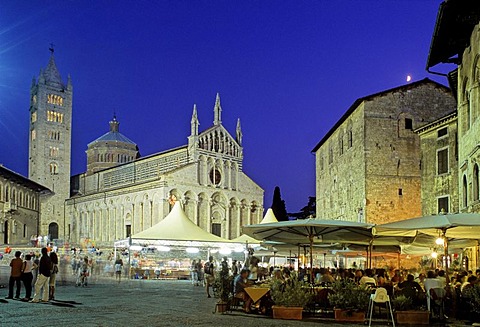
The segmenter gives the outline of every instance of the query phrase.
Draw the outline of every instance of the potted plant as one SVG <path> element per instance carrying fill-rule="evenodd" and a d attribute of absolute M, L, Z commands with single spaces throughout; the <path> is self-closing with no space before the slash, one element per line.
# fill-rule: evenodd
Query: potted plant
<path fill-rule="evenodd" d="M 392 305 L 395 311 L 396 319 L 398 324 L 421 325 L 429 325 L 429 312 L 425 310 L 421 310 L 421 307 L 415 306 L 411 298 L 407 297 L 404 295 L 397 295 L 392 301 Z"/>
<path fill-rule="evenodd" d="M 272 299 L 275 304 L 272 308 L 273 312 L 273 318 L 278 319 L 288 319 L 301 320 L 303 316 L 303 308 L 310 302 L 312 297 L 309 291 L 309 287 L 308 283 L 298 280 L 298 276 L 296 274 L 292 274 L 290 279 L 286 281 L 276 280 L 273 281 L 270 286 Z"/>
<path fill-rule="evenodd" d="M 342 281 L 336 281 L 332 286 L 333 293 L 328 295 L 329 303 L 334 306 L 335 318 L 336 321 L 353 322 L 365 322 L 365 314 L 368 307 L 371 292 L 364 286 L 360 286 L 350 280 L 344 280 Z"/>
<path fill-rule="evenodd" d="M 216 312 L 223 313 L 227 311 L 230 300 L 233 293 L 233 276 L 230 275 L 228 265 L 226 261 L 223 261 L 220 270 L 215 272 L 215 280 L 212 286 L 215 298 L 219 298 L 216 304 Z"/>
<path fill-rule="evenodd" d="M 468 320 L 475 324 L 472 326 L 480 326 L 480 285 L 478 283 L 472 287 L 466 287 L 464 291 L 463 297 L 466 301 L 468 308 L 465 310 L 469 313 Z"/>

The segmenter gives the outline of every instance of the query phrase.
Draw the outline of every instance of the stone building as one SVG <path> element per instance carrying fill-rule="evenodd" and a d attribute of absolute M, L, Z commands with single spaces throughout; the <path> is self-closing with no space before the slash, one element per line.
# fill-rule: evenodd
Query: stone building
<path fill-rule="evenodd" d="M 452 112 L 455 107 L 455 101 L 447 87 L 427 79 L 419 81 L 357 99 L 334 126 L 322 139 L 313 150 L 316 156 L 316 179 L 317 217 L 328 219 L 336 219 L 374 223 L 381 223 L 414 217 L 421 215 L 421 163 L 419 137 L 414 130 Z"/>
<path fill-rule="evenodd" d="M 41 71 L 38 80 L 34 78 L 31 85 L 30 94 L 29 163 L 29 178 L 51 190 L 53 195 L 41 200 L 39 232 L 42 235 L 50 235 L 51 239 L 64 238 L 67 226 L 64 208 L 64 203 L 70 194 L 71 143 L 72 103 L 73 87 L 69 76 L 68 83 L 64 83 L 56 66 L 52 48 L 52 53 L 47 67 Z"/>
<path fill-rule="evenodd" d="M 214 125 L 200 133 L 196 106 L 194 106 L 191 122 L 191 132 L 186 145 L 134 160 L 138 150 L 132 141 L 118 133 L 118 125 L 111 128 L 110 132 L 90 144 L 87 151 L 89 166 L 86 173 L 72 177 L 72 197 L 66 201 L 66 209 L 70 225 L 68 237 L 74 242 L 83 242 L 91 240 L 98 244 L 112 244 L 113 240 L 121 239 L 150 227 L 167 215 L 171 208 L 169 200 L 172 195 L 181 202 L 188 217 L 199 226 L 211 233 L 227 238 L 234 238 L 240 235 L 242 225 L 260 222 L 263 212 L 263 190 L 243 172 L 243 163 L 242 132 L 239 120 L 237 124 L 236 134 L 233 138 L 222 125 L 221 116 L 222 110 L 219 96 L 217 95 L 214 108 Z M 108 158 L 111 153 L 110 168 L 104 168 L 94 161 L 103 162 L 102 158 Z M 121 146 L 112 146 L 112 133 L 117 133 L 116 140 L 120 140 Z M 118 160 L 120 152 L 114 151 L 130 151 L 130 155 L 122 152 L 128 158 Z"/>
<path fill-rule="evenodd" d="M 458 157 L 457 134 L 457 112 L 455 111 L 439 119 L 416 130 L 420 137 L 421 167 L 421 192 L 422 216 L 434 215 L 440 212 L 458 212 L 459 208 L 458 195 Z"/>
<path fill-rule="evenodd" d="M 458 176 L 459 210 L 463 212 L 480 212 L 479 175 L 480 153 L 480 63 L 480 3 L 472 1 L 448 1 L 441 4 L 438 15 L 427 64 L 429 70 L 440 63 L 457 64 L 457 68 L 448 74 L 448 78 L 457 99 L 458 147 Z"/>
<path fill-rule="evenodd" d="M 36 235 L 38 230 L 40 219 L 40 202 L 52 195 L 50 191 L 45 187 L 23 176 L 0 165 L 0 232 L 4 244 L 15 244 L 26 243 L 30 241 L 32 235 Z"/>

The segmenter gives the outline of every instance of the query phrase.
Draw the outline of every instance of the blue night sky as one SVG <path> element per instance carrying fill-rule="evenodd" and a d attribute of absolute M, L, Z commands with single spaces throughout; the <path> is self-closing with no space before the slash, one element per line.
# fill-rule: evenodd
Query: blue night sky
<path fill-rule="evenodd" d="M 0 163 L 24 175 L 28 174 L 28 125 L 29 91 L 31 80 L 49 62 L 49 43 L 54 43 L 57 66 L 64 80 L 71 74 L 74 88 L 72 154 L 72 174 L 86 170 L 86 145 L 107 131 L 114 110 L 121 124 L 120 131 L 138 144 L 142 156 L 187 144 L 193 103 L 197 104 L 202 131 L 212 125 L 215 94 L 219 91 L 222 101 L 224 126 L 234 135 L 237 116 L 241 118 L 244 137 L 244 171 L 265 190 L 265 207 L 270 207 L 274 186 L 280 186 L 289 212 L 298 211 L 315 192 L 314 156 L 309 152 L 357 98 L 406 83 L 406 76 L 410 74 L 414 81 L 427 77 L 447 83 L 424 70 L 440 0 L 395 0 L 234 1 L 2 1 L 0 13 Z"/>

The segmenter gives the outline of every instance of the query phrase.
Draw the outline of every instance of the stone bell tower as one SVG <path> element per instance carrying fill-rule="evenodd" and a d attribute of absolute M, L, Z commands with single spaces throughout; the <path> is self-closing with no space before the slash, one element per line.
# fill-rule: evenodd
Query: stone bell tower
<path fill-rule="evenodd" d="M 73 88 L 69 75 L 67 83 L 64 83 L 56 66 L 53 46 L 47 67 L 41 70 L 38 79 L 34 77 L 31 84 L 30 97 L 29 160 L 29 178 L 34 181 L 49 188 L 54 194 L 50 196 L 41 198 L 40 204 L 39 235 L 49 235 L 49 239 L 64 239 L 69 227 L 66 222 L 64 206 L 65 201 L 70 195 L 71 143 L 72 103 Z"/>

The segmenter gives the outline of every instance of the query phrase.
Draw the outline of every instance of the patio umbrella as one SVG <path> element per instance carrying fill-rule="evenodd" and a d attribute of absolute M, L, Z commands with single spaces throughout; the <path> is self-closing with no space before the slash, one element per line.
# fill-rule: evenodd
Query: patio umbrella
<path fill-rule="evenodd" d="M 417 237 L 423 234 L 431 236 L 432 238 L 441 237 L 444 242 L 444 255 L 448 256 L 448 249 L 449 241 L 459 240 L 478 240 L 480 233 L 480 214 L 468 213 L 458 213 L 454 214 L 442 214 L 409 219 L 375 226 L 373 233 L 378 236 L 396 236 Z M 448 263 L 446 260 L 446 270 L 448 273 Z"/>
<path fill-rule="evenodd" d="M 272 223 L 249 225 L 243 227 L 243 232 L 248 235 L 257 239 L 281 242 L 298 245 L 304 244 L 308 244 L 310 248 L 310 267 L 313 268 L 313 247 L 314 243 L 358 243 L 369 244 L 373 237 L 372 232 L 373 225 L 371 224 L 337 220 L 322 220 L 311 218 L 310 219 L 287 221 Z"/>

